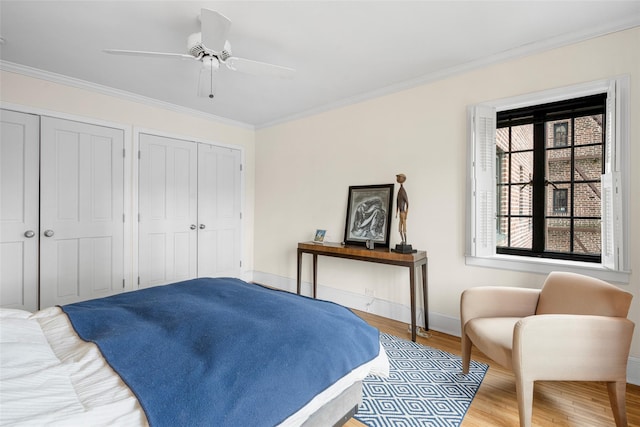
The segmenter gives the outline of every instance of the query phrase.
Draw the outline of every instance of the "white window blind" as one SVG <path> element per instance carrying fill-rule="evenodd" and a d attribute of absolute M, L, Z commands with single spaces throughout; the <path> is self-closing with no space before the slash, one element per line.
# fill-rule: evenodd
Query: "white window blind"
<path fill-rule="evenodd" d="M 626 107 L 619 105 L 623 94 L 625 80 L 612 80 L 607 91 L 607 102 L 605 138 L 605 171 L 601 178 L 602 186 L 602 224 L 601 228 L 602 238 L 602 265 L 606 268 L 613 270 L 619 270 L 624 268 L 623 220 L 623 195 L 621 184 L 621 157 L 623 133 L 622 110 Z"/>
<path fill-rule="evenodd" d="M 474 216 L 472 228 L 474 234 L 471 246 L 471 255 L 480 257 L 493 256 L 496 251 L 496 181 L 495 168 L 496 146 L 496 108 L 479 105 L 473 107 L 471 140 L 473 156 L 472 166 L 473 170 L 472 209 Z"/>

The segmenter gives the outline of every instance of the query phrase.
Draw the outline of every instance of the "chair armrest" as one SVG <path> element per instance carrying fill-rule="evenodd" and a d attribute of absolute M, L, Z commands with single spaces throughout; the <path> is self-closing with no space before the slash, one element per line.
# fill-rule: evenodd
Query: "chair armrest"
<path fill-rule="evenodd" d="M 615 381 L 626 380 L 626 369 L 634 327 L 634 323 L 625 318 L 585 315 L 571 315 L 552 314 L 532 316 L 519 320 L 514 329 L 513 348 L 513 368 L 517 375 L 529 380 L 560 380 Z"/>
<path fill-rule="evenodd" d="M 464 335 L 464 326 L 470 319 L 481 317 L 525 317 L 535 314 L 538 300 L 540 293 L 539 289 L 508 287 L 486 286 L 466 289 L 461 295 L 460 310 L 462 330 Z"/>

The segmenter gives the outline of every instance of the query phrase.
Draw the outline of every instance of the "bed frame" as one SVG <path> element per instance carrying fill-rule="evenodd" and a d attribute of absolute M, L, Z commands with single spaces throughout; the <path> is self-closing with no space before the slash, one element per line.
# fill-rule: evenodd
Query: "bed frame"
<path fill-rule="evenodd" d="M 362 381 L 357 381 L 339 395 L 322 407 L 308 418 L 302 425 L 302 427 L 322 427 L 333 426 L 335 427 L 342 426 L 356 414 L 358 408 L 362 401 Z"/>

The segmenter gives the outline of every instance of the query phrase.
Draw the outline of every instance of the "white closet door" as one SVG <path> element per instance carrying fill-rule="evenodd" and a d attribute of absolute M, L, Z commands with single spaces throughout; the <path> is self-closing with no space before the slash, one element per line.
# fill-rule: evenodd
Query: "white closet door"
<path fill-rule="evenodd" d="M 38 307 L 38 252 L 39 190 L 38 186 L 39 168 L 38 160 L 39 148 L 39 116 L 4 110 L 0 110 L 0 306 L 35 311 Z"/>
<path fill-rule="evenodd" d="M 123 255 L 124 247 L 124 136 L 122 130 L 58 119 L 42 117 L 41 128 L 41 176 L 40 267 L 40 308 L 110 295 L 123 291 L 124 273 Z"/>
<path fill-rule="evenodd" d="M 146 134 L 140 134 L 139 147 L 140 152 L 139 171 L 139 287 L 146 287 L 170 283 L 197 277 L 197 144 L 185 141 Z"/>
<path fill-rule="evenodd" d="M 240 277 L 240 229 L 241 221 L 240 216 L 241 166 L 240 151 L 232 149 L 203 144 L 199 144 L 198 163 L 198 219 L 199 223 L 198 240 L 198 277 L 219 277 L 223 276 Z"/>

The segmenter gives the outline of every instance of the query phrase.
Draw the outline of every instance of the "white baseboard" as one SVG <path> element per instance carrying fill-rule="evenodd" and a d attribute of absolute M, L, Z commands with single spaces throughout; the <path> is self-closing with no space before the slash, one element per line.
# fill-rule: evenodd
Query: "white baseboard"
<path fill-rule="evenodd" d="M 409 324 L 410 320 L 410 306 L 341 290 L 318 284 L 317 294 L 319 298 L 337 303 L 346 307 L 370 313 Z M 429 324 L 429 329 L 455 336 L 460 338 L 461 332 L 460 319 L 431 311 L 428 316 Z M 296 280 L 267 273 L 253 271 L 253 281 L 258 283 L 295 293 L 297 289 Z M 627 369 L 627 382 L 631 384 L 640 385 L 640 357 L 629 357 Z M 301 293 L 308 296 L 312 294 L 312 284 L 304 281 L 301 286 Z M 418 326 L 424 326 L 424 313 L 422 309 L 418 309 L 416 315 Z"/>
<path fill-rule="evenodd" d="M 629 357 L 628 361 L 627 370 L 627 382 L 636 385 L 640 385 L 640 358 L 636 357 Z"/>
<path fill-rule="evenodd" d="M 410 305 L 406 305 L 353 293 L 334 288 L 328 287 L 318 284 L 317 294 L 319 298 L 337 303 L 346 307 L 370 313 L 409 324 L 411 320 Z M 460 337 L 460 319 L 433 312 L 429 312 L 429 329 Z M 297 292 L 296 280 L 261 272 L 253 272 L 253 281 L 276 288 L 292 292 Z M 301 293 L 308 296 L 312 295 L 312 284 L 304 281 L 301 286 Z M 418 326 L 424 327 L 424 311 L 419 307 L 416 313 L 416 322 Z"/>

